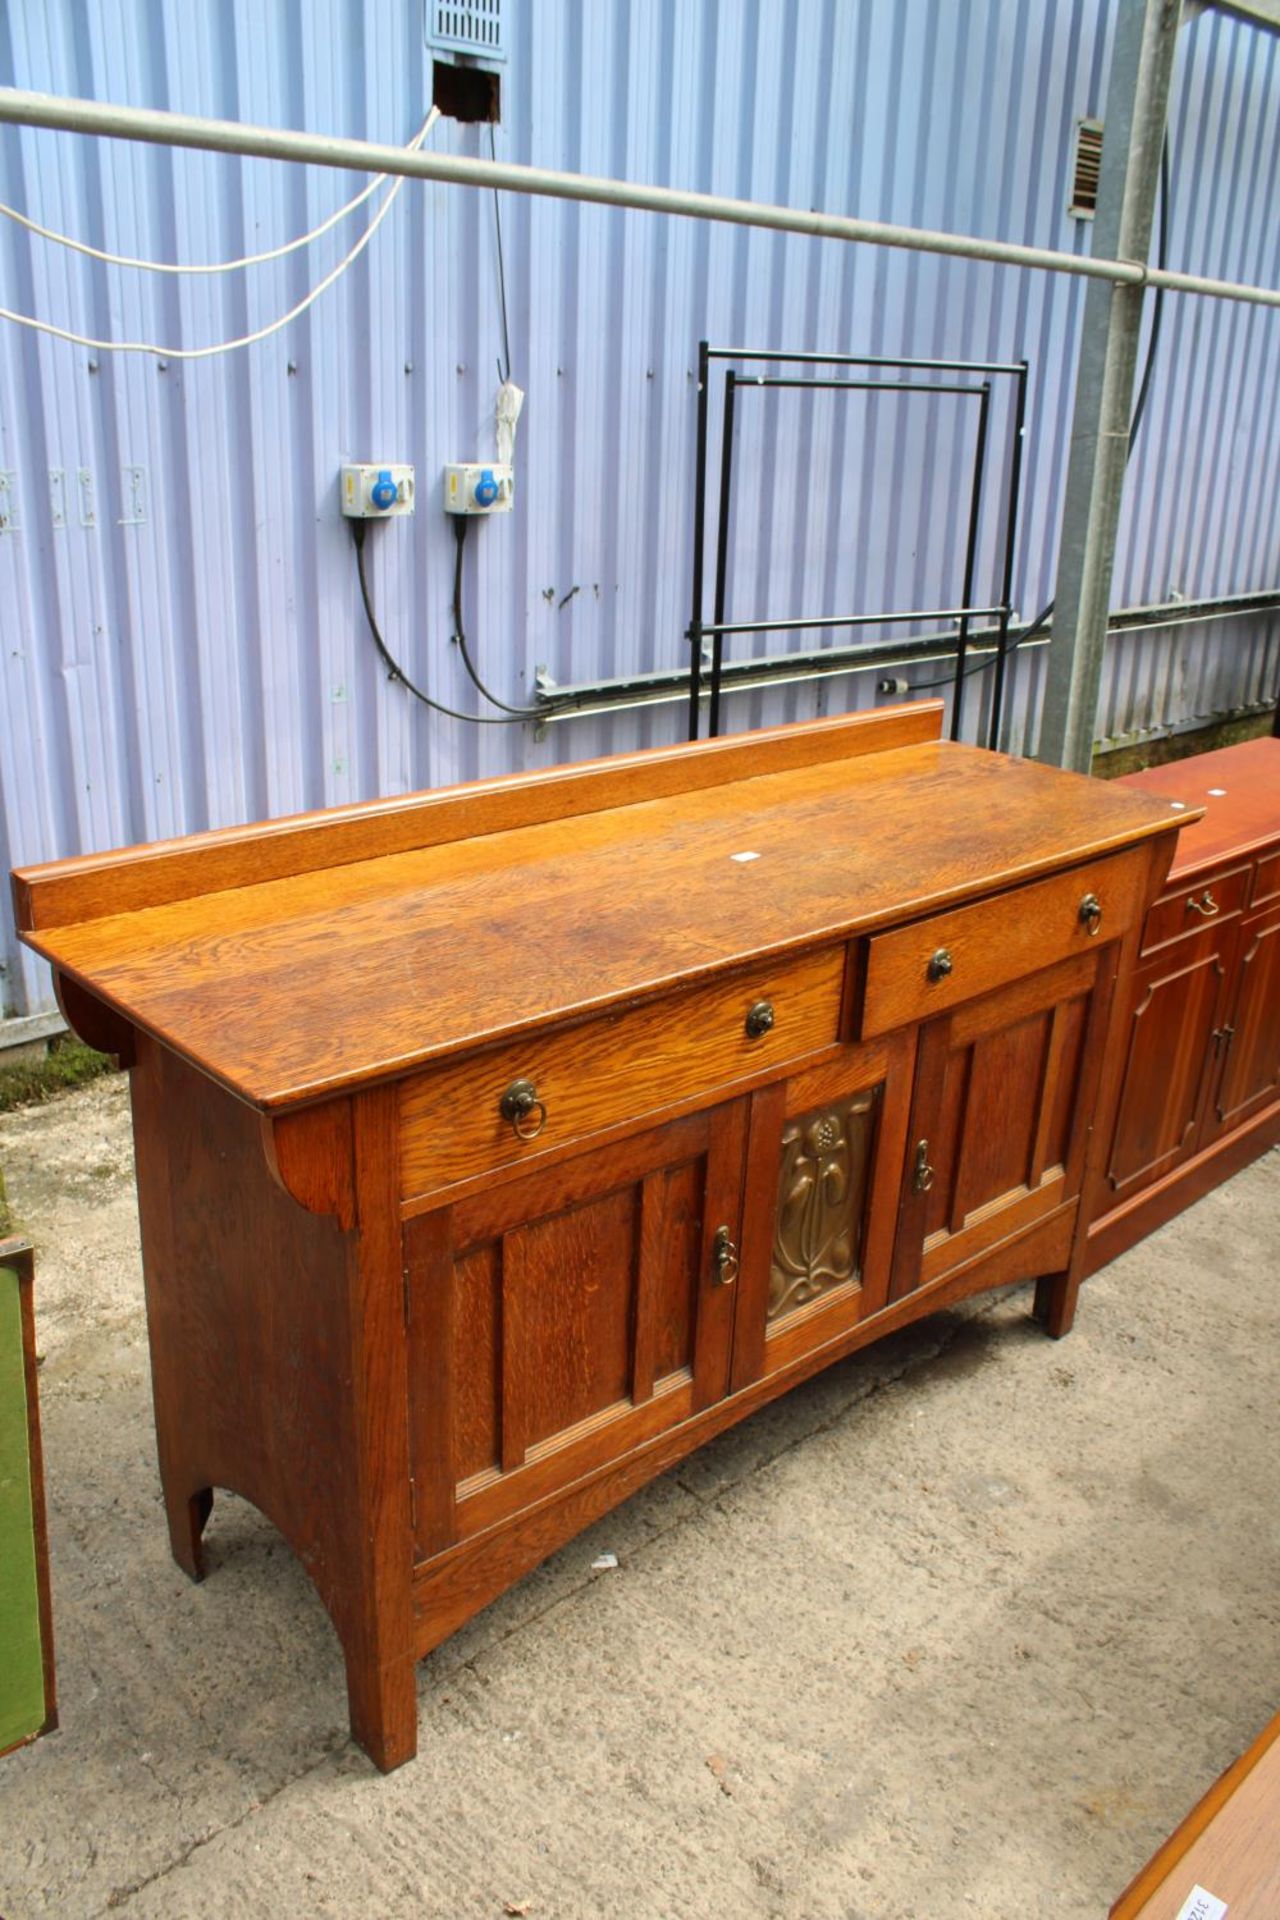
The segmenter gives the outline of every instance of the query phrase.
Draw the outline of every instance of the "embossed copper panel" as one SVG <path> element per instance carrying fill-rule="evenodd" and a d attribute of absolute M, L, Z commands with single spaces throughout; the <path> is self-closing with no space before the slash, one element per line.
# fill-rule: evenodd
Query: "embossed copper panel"
<path fill-rule="evenodd" d="M 782 1157 L 767 1317 L 771 1322 L 828 1292 L 858 1279 L 873 1144 L 882 1088 L 881 1084 L 788 1121 L 782 1134 Z"/>

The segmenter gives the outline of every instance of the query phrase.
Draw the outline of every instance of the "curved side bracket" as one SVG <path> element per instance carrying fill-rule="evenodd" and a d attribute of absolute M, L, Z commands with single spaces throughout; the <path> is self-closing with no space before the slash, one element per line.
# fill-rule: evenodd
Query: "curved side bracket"
<path fill-rule="evenodd" d="M 279 1116 L 261 1115 L 261 1134 L 268 1167 L 277 1184 L 306 1211 L 321 1216 L 332 1216 L 345 1232 L 355 1228 L 356 1213 L 351 1102 L 347 1097 Z"/>
<path fill-rule="evenodd" d="M 61 971 L 54 969 L 54 988 L 59 1007 L 74 1034 L 95 1050 L 113 1056 L 121 1068 L 131 1068 L 135 1059 L 135 1028 L 126 1018 Z"/>

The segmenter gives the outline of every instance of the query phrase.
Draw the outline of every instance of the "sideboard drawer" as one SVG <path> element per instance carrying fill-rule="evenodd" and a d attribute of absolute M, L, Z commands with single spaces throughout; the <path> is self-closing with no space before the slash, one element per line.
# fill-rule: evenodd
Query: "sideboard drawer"
<path fill-rule="evenodd" d="M 839 944 L 726 980 L 556 1032 L 542 1033 L 419 1074 L 403 1082 L 401 1098 L 401 1192 L 405 1199 L 421 1196 L 472 1176 L 511 1165 L 628 1119 L 660 1110 L 831 1046 L 839 1038 L 844 990 L 845 949 Z M 524 1081 L 539 1102 L 522 1120 L 504 1117 L 501 1102 L 508 1089 Z M 755 1028 L 749 1032 L 748 1017 L 759 1008 Z"/>
<path fill-rule="evenodd" d="M 1144 956 L 1177 940 L 1198 934 L 1211 921 L 1239 913 L 1245 904 L 1251 869 L 1242 867 L 1230 873 L 1196 881 L 1158 900 L 1149 911 L 1143 931 L 1142 952 Z"/>
<path fill-rule="evenodd" d="M 1251 906 L 1260 906 L 1280 895 L 1280 849 L 1262 856 L 1258 862 Z"/>
<path fill-rule="evenodd" d="M 1141 907 L 1149 869 L 1146 850 L 1136 849 L 1024 886 L 975 905 L 955 909 L 867 939 L 860 1037 L 869 1038 L 935 1015 L 1127 931 Z M 1102 910 L 1096 921 L 1084 911 L 1091 896 Z"/>

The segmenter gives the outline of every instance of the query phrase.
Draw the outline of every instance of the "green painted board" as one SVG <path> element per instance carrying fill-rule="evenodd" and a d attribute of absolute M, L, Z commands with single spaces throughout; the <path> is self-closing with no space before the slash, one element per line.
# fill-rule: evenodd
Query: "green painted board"
<path fill-rule="evenodd" d="M 46 1714 L 28 1431 L 28 1411 L 24 1370 L 19 1275 L 14 1269 L 0 1265 L 0 1753 L 35 1734 L 45 1724 Z"/>

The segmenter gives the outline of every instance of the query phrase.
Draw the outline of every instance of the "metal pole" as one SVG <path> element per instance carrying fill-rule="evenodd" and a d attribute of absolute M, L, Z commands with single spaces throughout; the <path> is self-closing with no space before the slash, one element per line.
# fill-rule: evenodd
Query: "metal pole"
<path fill-rule="evenodd" d="M 1013 573 L 1015 564 L 1021 469 L 1025 428 L 1028 364 L 1022 360 L 1016 384 L 1015 411 L 1009 485 L 1004 562 L 1001 593 L 1002 611 L 1000 616 L 987 745 L 993 750 L 999 749 L 1006 668 L 1009 624 L 1011 615 Z"/>
<path fill-rule="evenodd" d="M 699 739 L 701 675 L 706 474 L 708 418 L 709 342 L 704 338 L 699 342 L 694 519 L 694 545 L 691 618 L 688 636 L 691 650 L 690 671 L 688 737 L 692 741 Z"/>
<path fill-rule="evenodd" d="M 930 359 L 913 356 L 873 356 L 807 351 L 750 349 L 738 347 L 710 347 L 709 359 L 778 364 L 831 365 L 902 369 L 908 367 L 914 371 L 942 371 L 1016 375 L 1026 362 L 990 362 L 949 359 Z"/>
<path fill-rule="evenodd" d="M 720 703 L 727 573 L 735 391 L 736 381 L 733 369 L 726 372 L 717 545 L 714 614 L 715 626 L 713 635 L 708 732 L 713 739 L 719 732 Z"/>
<path fill-rule="evenodd" d="M 990 387 L 989 381 L 982 386 L 971 489 L 970 511 L 961 602 L 967 610 L 971 602 L 979 530 L 982 483 L 987 434 Z M 969 625 L 968 612 L 962 615 L 959 623 L 952 711 L 951 738 L 958 741 L 961 736 L 962 715 Z"/>
<path fill-rule="evenodd" d="M 844 240 L 915 249 L 1138 284 L 1145 278 L 1142 266 L 982 238 L 959 235 L 587 175 L 382 144 L 10 89 L 0 89 L 0 121 L 77 133 L 370 172 L 382 172 L 491 190 L 504 190 Z"/>
<path fill-rule="evenodd" d="M 1123 488 L 1142 306 L 1141 288 L 1094 285 L 1086 295 L 1055 593 L 1055 615 L 1038 752 L 1039 759 L 1086 772 L 1090 766 L 1107 627 L 1108 606 Z M 1108 94 L 1094 248 L 1097 256 L 1145 260 L 1151 235 L 1178 22 L 1178 0 L 1119 0 Z"/>
<path fill-rule="evenodd" d="M 504 190 L 981 260 L 1128 285 L 1162 285 L 1172 290 L 1280 307 L 1280 290 L 1217 280 L 1203 276 L 1148 268 L 1131 259 L 1084 256 L 1005 242 L 553 170 L 418 151 L 382 144 L 0 88 L 0 122 L 172 146 L 327 166 L 356 172 L 381 172 L 492 190 Z"/>

